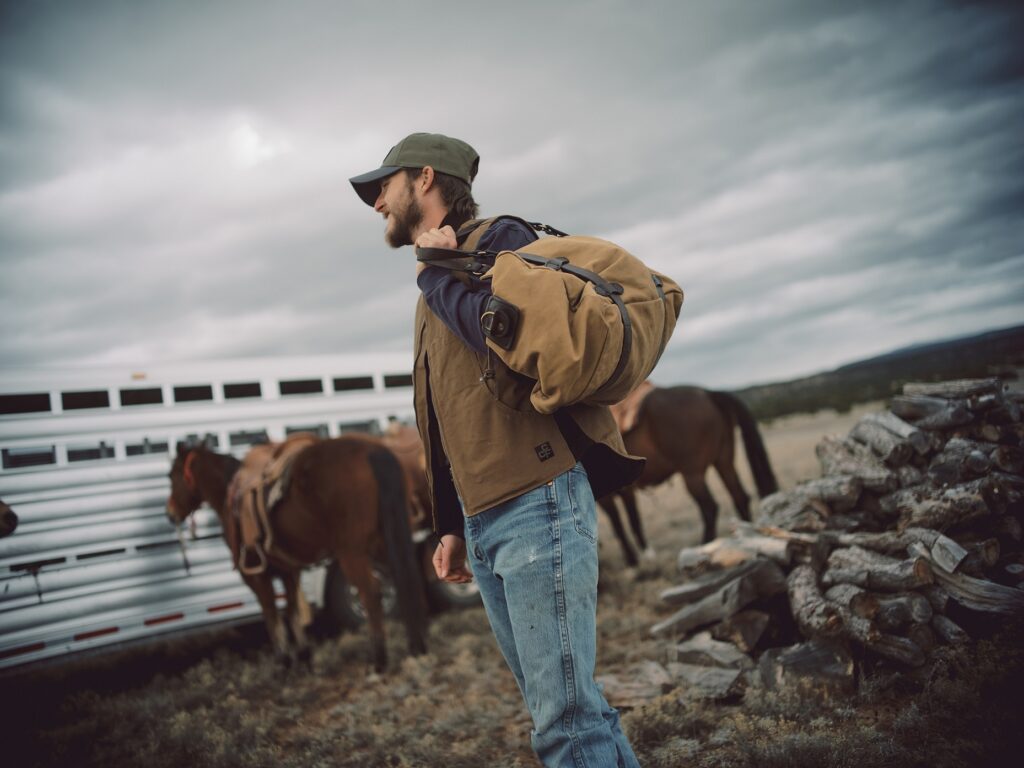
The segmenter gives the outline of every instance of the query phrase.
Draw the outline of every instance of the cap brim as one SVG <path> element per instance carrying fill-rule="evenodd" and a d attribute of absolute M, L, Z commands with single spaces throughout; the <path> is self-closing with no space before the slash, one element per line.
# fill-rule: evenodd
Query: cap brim
<path fill-rule="evenodd" d="M 378 169 L 349 179 L 355 191 L 366 204 L 373 207 L 380 193 L 381 181 L 402 169 L 396 166 L 383 166 Z"/>

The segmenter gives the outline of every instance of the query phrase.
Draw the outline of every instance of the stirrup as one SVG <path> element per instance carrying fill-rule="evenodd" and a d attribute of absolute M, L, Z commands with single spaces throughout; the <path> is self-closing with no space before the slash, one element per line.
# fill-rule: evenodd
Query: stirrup
<path fill-rule="evenodd" d="M 257 545 L 251 547 L 247 545 L 243 545 L 240 552 L 238 562 L 238 567 L 240 572 L 245 575 L 258 575 L 263 573 L 267 567 L 267 560 L 262 548 Z M 258 559 L 257 565 L 251 566 L 247 565 L 248 560 L 247 553 L 251 551 L 255 552 Z"/>

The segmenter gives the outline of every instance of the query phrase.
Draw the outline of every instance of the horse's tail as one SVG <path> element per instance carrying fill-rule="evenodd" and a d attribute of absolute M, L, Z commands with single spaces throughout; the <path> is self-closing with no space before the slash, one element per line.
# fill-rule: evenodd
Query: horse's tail
<path fill-rule="evenodd" d="M 760 498 L 762 498 L 777 491 L 778 487 L 768 456 L 755 419 L 744 402 L 731 393 L 708 391 L 709 395 L 717 406 L 724 412 L 734 416 L 740 428 L 746 453 Z"/>
<path fill-rule="evenodd" d="M 367 456 L 378 485 L 378 522 L 387 552 L 388 559 L 402 617 L 405 624 L 411 652 L 417 654 L 426 653 L 426 614 L 423 588 L 418 559 L 412 541 L 409 523 L 403 472 L 397 459 L 389 449 L 382 447 L 373 449 Z"/>

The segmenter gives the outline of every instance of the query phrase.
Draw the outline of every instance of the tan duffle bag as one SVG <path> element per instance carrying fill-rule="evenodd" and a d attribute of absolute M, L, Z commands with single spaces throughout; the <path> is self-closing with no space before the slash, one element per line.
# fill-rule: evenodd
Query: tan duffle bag
<path fill-rule="evenodd" d="M 417 248 L 417 259 L 490 281 L 492 294 L 480 320 L 489 348 L 511 369 L 536 381 L 530 400 L 538 412 L 548 414 L 578 402 L 602 405 L 613 405 L 646 380 L 659 360 L 673 332 L 683 300 L 683 292 L 675 281 L 648 268 L 642 261 L 612 242 L 592 237 L 566 235 L 543 224 L 524 222 L 528 227 L 550 234 L 515 251 L 489 252 L 471 250 L 478 238 L 496 219 L 470 222 L 459 230 L 462 250 Z"/>

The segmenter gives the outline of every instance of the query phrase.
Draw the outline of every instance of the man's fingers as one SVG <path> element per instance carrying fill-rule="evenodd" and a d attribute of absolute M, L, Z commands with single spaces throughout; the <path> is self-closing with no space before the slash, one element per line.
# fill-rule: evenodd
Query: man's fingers
<path fill-rule="evenodd" d="M 439 543 L 435 551 L 433 558 L 433 563 L 437 577 L 443 579 L 448 576 L 449 564 L 449 556 L 443 545 Z"/>

